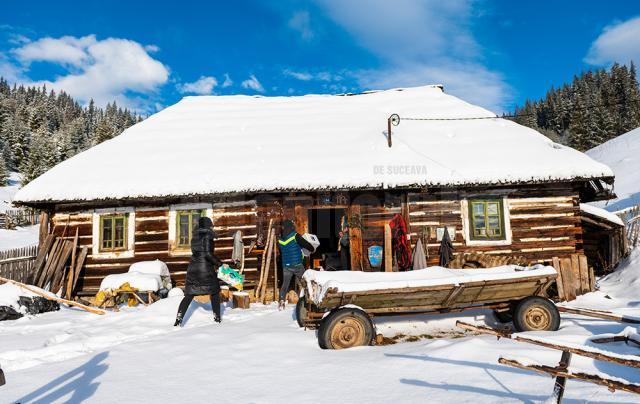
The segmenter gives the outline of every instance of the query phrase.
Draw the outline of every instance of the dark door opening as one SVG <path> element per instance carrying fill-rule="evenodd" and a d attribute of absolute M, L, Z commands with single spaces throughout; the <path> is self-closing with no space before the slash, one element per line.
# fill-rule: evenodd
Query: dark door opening
<path fill-rule="evenodd" d="M 341 227 L 341 220 L 345 213 L 345 209 L 341 208 L 319 208 L 308 210 L 308 229 L 311 234 L 315 234 L 320 242 L 320 246 L 316 249 L 315 253 L 311 255 L 311 263 L 313 267 L 319 267 L 321 264 L 325 269 L 334 270 L 342 269 L 340 262 L 340 253 L 338 252 L 339 238 L 339 234 Z"/>

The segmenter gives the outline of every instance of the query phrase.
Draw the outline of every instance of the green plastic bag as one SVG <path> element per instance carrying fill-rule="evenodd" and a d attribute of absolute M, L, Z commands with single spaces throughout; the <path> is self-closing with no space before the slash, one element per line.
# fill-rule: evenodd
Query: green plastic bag
<path fill-rule="evenodd" d="M 230 267 L 226 264 L 219 267 L 217 277 L 224 282 L 229 285 L 239 290 L 243 290 L 244 276 L 239 273 L 234 269 Z"/>

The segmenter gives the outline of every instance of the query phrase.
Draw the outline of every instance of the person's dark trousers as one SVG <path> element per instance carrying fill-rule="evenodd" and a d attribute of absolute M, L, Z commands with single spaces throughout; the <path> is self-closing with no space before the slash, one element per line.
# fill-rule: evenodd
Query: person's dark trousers
<path fill-rule="evenodd" d="M 302 265 L 297 265 L 289 267 L 285 267 L 283 270 L 283 282 L 281 287 L 279 299 L 284 300 L 289 288 L 291 281 L 294 276 L 301 280 L 303 275 L 305 271 L 304 265 L 300 264 Z"/>
<path fill-rule="evenodd" d="M 350 270 L 351 259 L 350 254 L 350 247 L 348 246 L 341 246 L 340 253 L 341 265 L 341 269 L 344 270 Z"/>
<path fill-rule="evenodd" d="M 183 319 L 186 312 L 195 295 L 185 295 L 180 304 L 178 310 L 177 317 L 180 321 Z M 216 318 L 220 318 L 220 293 L 216 291 L 210 295 L 212 310 Z"/>

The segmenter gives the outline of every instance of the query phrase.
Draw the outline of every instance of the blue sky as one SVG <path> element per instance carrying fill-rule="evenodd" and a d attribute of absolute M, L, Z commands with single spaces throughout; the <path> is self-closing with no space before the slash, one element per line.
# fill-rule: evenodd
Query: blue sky
<path fill-rule="evenodd" d="M 0 20 L 0 74 L 14 83 L 44 83 L 55 89 L 64 89 L 85 103 L 90 97 L 103 105 L 112 100 L 148 114 L 173 103 L 188 94 L 252 94 L 275 95 L 354 92 L 370 89 L 444 83 L 445 91 L 498 112 L 508 110 L 528 97 L 542 97 L 551 85 L 559 85 L 585 69 L 640 60 L 640 2 L 625 0 L 547 1 L 415 0 L 311 0 L 198 2 L 184 0 L 179 2 L 87 1 L 14 1 L 4 4 Z"/>

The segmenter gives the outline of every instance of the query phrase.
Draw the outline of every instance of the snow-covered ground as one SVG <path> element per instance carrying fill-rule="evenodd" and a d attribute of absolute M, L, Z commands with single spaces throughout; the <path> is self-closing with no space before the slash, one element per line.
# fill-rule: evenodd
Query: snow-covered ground
<path fill-rule="evenodd" d="M 13 230 L 0 229 L 0 251 L 34 245 L 38 244 L 39 230 L 39 225 L 35 225 L 33 226 L 19 227 Z"/>
<path fill-rule="evenodd" d="M 596 203 L 597 206 L 604 207 L 610 211 L 616 211 L 640 203 L 640 128 L 637 128 L 602 144 L 586 152 L 590 157 L 609 166 L 614 171 L 615 177 L 615 186 L 614 190 L 619 198 L 606 202 L 600 202 Z"/>
<path fill-rule="evenodd" d="M 0 251 L 34 245 L 38 243 L 38 230 L 39 226 L 34 226 L 20 227 L 15 230 L 0 229 Z M 8 186 L 0 187 L 0 212 L 15 208 L 12 203 L 14 197 L 21 185 L 21 178 L 19 173 L 11 172 Z"/>
<path fill-rule="evenodd" d="M 15 195 L 19 189 L 21 185 L 21 178 L 19 173 L 14 172 L 10 172 L 9 178 L 8 185 L 0 188 L 0 212 L 13 208 L 12 202 Z"/>
<path fill-rule="evenodd" d="M 454 324 L 456 320 L 493 324 L 492 316 L 481 311 L 455 316 L 426 316 L 387 318 L 377 322 L 378 331 L 390 338 L 399 335 L 422 336 L 419 341 L 335 351 L 320 350 L 314 333 L 297 328 L 291 306 L 281 313 L 274 306 L 253 305 L 251 310 L 225 308 L 222 325 L 213 323 L 209 305 L 194 303 L 188 312 L 184 328 L 172 327 L 180 296 L 163 300 L 146 308 L 139 307 L 99 316 L 72 309 L 0 323 L 0 362 L 7 376 L 7 385 L 0 387 L 0 402 L 76 402 L 109 403 L 120 400 L 131 402 L 229 402 L 237 403 L 410 402 L 537 402 L 547 400 L 553 389 L 553 379 L 500 365 L 498 357 L 525 358 L 552 365 L 558 364 L 560 352 L 486 336 L 462 336 Z M 582 297 L 572 305 L 608 309 L 640 317 L 640 254 L 635 253 L 623 267 L 626 271 L 613 274 L 601 282 L 601 291 Z M 560 332 L 542 334 L 570 342 L 583 343 L 593 334 L 622 332 L 624 324 L 563 314 Z M 638 402 L 638 396 L 620 392 L 612 393 L 599 386 L 569 380 L 566 402 Z M 640 383 L 640 371 L 574 356 L 573 369 L 602 373 Z M 624 354 L 635 348 L 617 342 L 604 347 Z M 426 334 L 446 337 L 431 340 Z"/>

